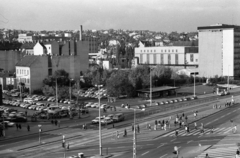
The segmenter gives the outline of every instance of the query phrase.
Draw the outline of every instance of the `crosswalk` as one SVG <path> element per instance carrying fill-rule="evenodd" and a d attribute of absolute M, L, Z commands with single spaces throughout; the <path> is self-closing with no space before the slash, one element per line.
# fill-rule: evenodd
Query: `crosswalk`
<path fill-rule="evenodd" d="M 211 131 L 212 129 L 205 128 L 204 130 L 204 134 L 203 132 L 202 134 L 200 129 L 193 129 L 189 131 L 191 132 L 187 133 L 184 129 L 178 130 L 178 136 L 192 136 L 201 135 L 214 134 L 227 135 L 227 134 L 232 132 L 232 127 L 221 127 L 223 128 L 219 127 L 221 128 L 214 128 L 213 133 L 211 133 Z M 166 134 L 161 137 L 175 137 L 175 131 L 173 131 L 171 132 Z"/>
<path fill-rule="evenodd" d="M 211 148 L 197 156 L 197 158 L 205 158 L 207 153 L 209 157 L 212 158 L 235 158 L 236 152 L 238 148 L 237 146 L 233 146 L 231 147 L 225 147 L 215 148 Z"/>

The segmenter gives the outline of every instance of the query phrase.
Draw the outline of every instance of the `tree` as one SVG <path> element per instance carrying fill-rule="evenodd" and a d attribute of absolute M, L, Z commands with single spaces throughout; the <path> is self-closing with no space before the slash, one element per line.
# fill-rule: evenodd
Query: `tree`
<path fill-rule="evenodd" d="M 130 82 L 129 82 L 128 78 L 129 72 L 124 70 L 119 70 L 114 72 L 113 72 L 108 80 L 107 81 L 107 85 L 106 83 L 107 88 L 107 92 L 110 97 L 119 97 L 121 95 L 127 95 L 128 97 L 132 97 L 133 95 L 134 89 Z"/>

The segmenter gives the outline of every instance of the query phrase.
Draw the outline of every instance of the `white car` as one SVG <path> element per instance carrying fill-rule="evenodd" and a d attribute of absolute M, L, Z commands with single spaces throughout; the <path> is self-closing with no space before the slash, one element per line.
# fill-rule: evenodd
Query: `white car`
<path fill-rule="evenodd" d="M 106 104 L 102 104 L 100 107 L 101 109 L 106 108 L 110 108 L 110 106 Z"/>
<path fill-rule="evenodd" d="M 109 124 L 113 123 L 113 120 L 109 117 L 105 117 L 105 118 L 101 120 L 101 124 Z"/>
<path fill-rule="evenodd" d="M 93 121 L 92 119 L 92 124 L 95 124 L 99 123 L 99 117 L 96 117 Z M 102 117 L 101 115 L 100 120 L 104 119 L 103 115 Z"/>
<path fill-rule="evenodd" d="M 88 102 L 85 106 L 86 107 L 91 107 L 91 106 L 93 103 L 92 102 Z"/>
<path fill-rule="evenodd" d="M 8 121 L 4 121 L 5 125 L 7 125 L 8 127 L 12 127 L 16 124 L 15 123 Z"/>
<path fill-rule="evenodd" d="M 96 108 L 99 107 L 99 103 L 95 103 L 91 105 L 92 108 Z"/>

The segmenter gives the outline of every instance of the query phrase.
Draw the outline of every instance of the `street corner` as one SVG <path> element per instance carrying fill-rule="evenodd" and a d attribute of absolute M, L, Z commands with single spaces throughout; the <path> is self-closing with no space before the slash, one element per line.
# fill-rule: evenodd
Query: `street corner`
<path fill-rule="evenodd" d="M 198 146 L 188 147 L 181 149 L 179 153 L 179 157 L 189 158 L 193 158 L 197 156 L 212 146 L 210 145 L 205 145 L 201 146 Z"/>

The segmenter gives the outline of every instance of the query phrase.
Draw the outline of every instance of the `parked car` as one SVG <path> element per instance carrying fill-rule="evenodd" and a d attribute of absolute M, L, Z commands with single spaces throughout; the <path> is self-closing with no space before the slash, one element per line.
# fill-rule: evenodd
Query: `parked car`
<path fill-rule="evenodd" d="M 96 117 L 93 121 L 92 119 L 92 124 L 95 124 L 99 123 L 99 117 Z M 101 115 L 100 120 L 104 119 L 103 115 L 102 117 Z"/>

